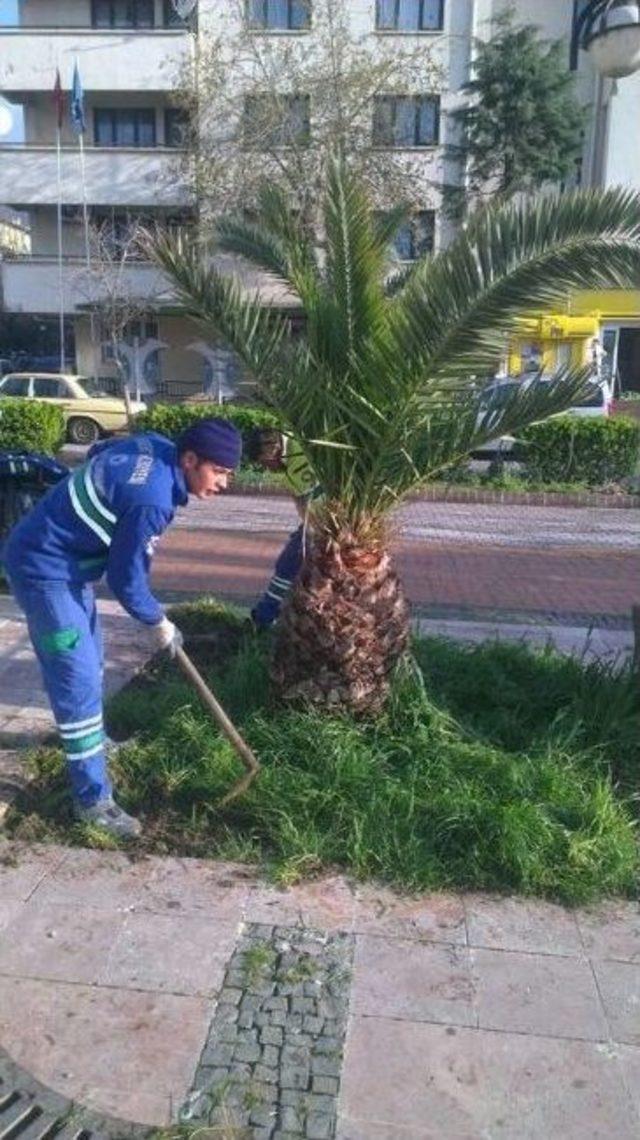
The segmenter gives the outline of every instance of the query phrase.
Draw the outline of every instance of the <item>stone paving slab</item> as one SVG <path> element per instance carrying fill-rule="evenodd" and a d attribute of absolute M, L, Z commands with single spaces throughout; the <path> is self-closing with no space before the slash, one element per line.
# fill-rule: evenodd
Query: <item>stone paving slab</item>
<path fill-rule="evenodd" d="M 161 1127 L 191 1109 L 204 1076 L 226 1092 L 240 1080 L 244 1091 L 228 1102 L 249 1116 L 247 1140 L 331 1140 L 450 1140 L 545 1140 L 549 1137 L 635 1140 L 640 1133 L 640 905 L 622 901 L 572 913 L 547 902 L 450 893 L 407 897 L 375 884 L 355 885 L 336 875 L 281 891 L 267 884 L 249 866 L 184 859 L 130 858 L 120 853 L 21 845 L 6 840 L 0 847 L 0 1046 L 44 1084 L 100 1113 Z M 322 978 L 309 968 L 309 946 L 353 946 L 353 966 L 344 973 L 338 1007 L 321 998 Z M 343 1061 L 323 1053 L 322 1033 L 348 1018 Z M 287 1016 L 298 1042 L 283 1047 Z M 295 1058 L 319 1058 L 316 1072 Z M 312 1085 L 298 1088 L 303 1068 Z M 257 1039 L 236 1040 L 239 1031 Z"/>

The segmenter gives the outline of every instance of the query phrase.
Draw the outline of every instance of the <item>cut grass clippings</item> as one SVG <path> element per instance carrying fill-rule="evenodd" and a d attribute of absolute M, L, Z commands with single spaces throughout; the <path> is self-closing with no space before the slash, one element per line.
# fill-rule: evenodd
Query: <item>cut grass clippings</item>
<path fill-rule="evenodd" d="M 634 807 L 639 765 L 640 715 L 632 675 L 519 646 L 492 643 L 469 648 L 435 638 L 416 642 L 414 662 L 400 670 L 386 713 L 375 723 L 276 706 L 267 679 L 268 642 L 241 630 L 241 615 L 211 602 L 186 608 L 177 620 L 201 633 L 213 628 L 217 640 L 187 647 L 264 766 L 261 775 L 245 797 L 221 812 L 216 805 L 238 776 L 240 764 L 172 663 L 159 664 L 110 702 L 109 729 L 117 737 L 138 736 L 120 749 L 112 765 L 120 801 L 146 820 L 142 850 L 243 859 L 265 864 L 284 883 L 327 868 L 340 868 L 360 879 L 374 878 L 408 889 L 462 888 L 519 892 L 575 903 L 634 891 L 639 866 Z M 37 776 L 10 816 L 9 827 L 16 836 L 98 842 L 69 819 L 59 751 L 41 751 L 32 757 Z"/>

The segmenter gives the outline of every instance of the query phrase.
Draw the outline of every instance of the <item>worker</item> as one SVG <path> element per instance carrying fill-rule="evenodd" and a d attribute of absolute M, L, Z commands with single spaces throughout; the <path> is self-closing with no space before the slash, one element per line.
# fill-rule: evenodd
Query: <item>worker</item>
<path fill-rule="evenodd" d="M 251 617 L 255 627 L 262 631 L 277 621 L 283 603 L 291 589 L 303 562 L 307 528 L 311 521 L 313 504 L 321 498 L 322 492 L 301 449 L 278 430 L 270 428 L 257 428 L 252 432 L 247 441 L 245 452 L 247 460 L 270 471 L 284 473 L 288 488 L 292 493 L 301 524 L 291 533 L 276 562 L 273 575 L 264 593 L 251 611 Z"/>
<path fill-rule="evenodd" d="M 206 418 L 185 430 L 175 444 L 159 434 L 147 433 L 96 445 L 89 453 L 86 463 L 48 492 L 10 532 L 3 554 L 6 573 L 15 598 L 23 610 L 65 752 L 75 817 L 122 837 L 138 837 L 142 826 L 115 802 L 107 768 L 102 702 L 103 659 L 100 625 L 91 584 L 105 575 L 108 586 L 128 614 L 150 630 L 153 646 L 173 654 L 183 639 L 152 593 L 148 579 L 155 543 L 173 519 L 177 507 L 186 505 L 189 494 L 204 500 L 224 489 L 242 454 L 241 436 L 227 420 Z"/>

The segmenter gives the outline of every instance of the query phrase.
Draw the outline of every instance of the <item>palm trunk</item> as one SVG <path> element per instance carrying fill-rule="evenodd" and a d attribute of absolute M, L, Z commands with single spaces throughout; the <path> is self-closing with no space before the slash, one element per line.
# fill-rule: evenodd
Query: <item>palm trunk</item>
<path fill-rule="evenodd" d="M 358 714 L 374 714 L 380 711 L 387 697 L 393 670 L 407 649 L 409 638 L 409 611 L 403 590 L 384 542 L 378 538 L 360 539 L 348 530 L 334 536 L 318 533 L 310 534 L 304 565 L 281 614 L 275 646 L 272 675 L 280 694 L 288 701 L 301 699 L 326 708 Z"/>

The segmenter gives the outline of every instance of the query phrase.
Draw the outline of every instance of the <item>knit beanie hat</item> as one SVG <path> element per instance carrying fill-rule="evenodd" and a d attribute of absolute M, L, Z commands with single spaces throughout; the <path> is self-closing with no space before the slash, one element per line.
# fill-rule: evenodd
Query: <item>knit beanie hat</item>
<path fill-rule="evenodd" d="M 239 432 L 229 421 L 217 417 L 201 420 L 188 428 L 177 438 L 177 450 L 179 455 L 189 450 L 194 452 L 199 459 L 210 461 L 221 467 L 233 469 L 239 465 L 242 453 L 242 438 Z"/>

